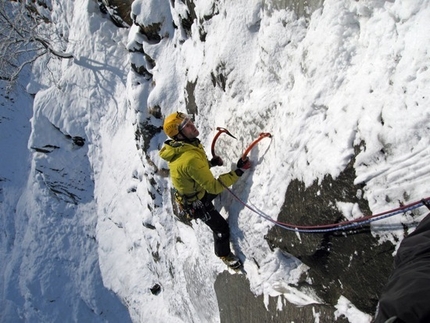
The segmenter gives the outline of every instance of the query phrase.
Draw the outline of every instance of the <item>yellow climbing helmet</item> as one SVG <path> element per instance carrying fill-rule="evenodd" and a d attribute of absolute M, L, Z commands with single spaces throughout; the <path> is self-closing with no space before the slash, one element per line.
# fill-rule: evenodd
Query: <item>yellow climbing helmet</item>
<path fill-rule="evenodd" d="M 164 121 L 163 128 L 163 129 L 167 136 L 171 137 L 169 138 L 174 138 L 186 124 L 187 122 L 191 120 L 190 116 L 184 113 L 180 112 L 176 112 L 167 116 Z"/>

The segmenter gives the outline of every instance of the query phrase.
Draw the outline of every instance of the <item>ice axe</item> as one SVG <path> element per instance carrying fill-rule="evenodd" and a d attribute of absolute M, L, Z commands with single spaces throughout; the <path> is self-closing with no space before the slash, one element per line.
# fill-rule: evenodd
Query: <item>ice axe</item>
<path fill-rule="evenodd" d="M 269 137 L 267 138 L 271 138 L 273 136 L 269 133 L 263 133 L 265 132 L 261 133 L 260 133 L 259 137 L 254 140 L 248 147 L 244 152 L 241 158 L 242 158 L 243 161 L 245 161 L 249 153 L 253 148 L 256 144 L 264 138 Z"/>
<path fill-rule="evenodd" d="M 211 147 L 211 151 L 212 157 L 218 156 L 215 153 L 215 144 L 219 136 L 223 133 L 225 133 L 235 139 L 238 139 L 230 133 L 226 128 L 218 127 L 215 129 L 218 130 L 218 131 L 214 138 L 213 139 Z"/>

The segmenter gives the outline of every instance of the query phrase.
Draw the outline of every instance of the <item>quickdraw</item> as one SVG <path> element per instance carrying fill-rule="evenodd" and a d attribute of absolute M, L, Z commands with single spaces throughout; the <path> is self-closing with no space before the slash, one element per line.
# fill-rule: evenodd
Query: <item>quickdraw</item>
<path fill-rule="evenodd" d="M 269 137 L 267 138 L 271 138 L 273 136 L 269 133 L 260 133 L 259 137 L 254 140 L 247 148 L 242 155 L 242 160 L 245 160 L 250 151 L 251 151 L 256 144 L 264 138 Z M 215 152 L 215 145 L 217 140 L 222 133 L 225 133 L 235 139 L 238 139 L 232 135 L 227 129 L 221 127 L 217 127 L 216 130 L 219 130 L 218 131 L 214 138 L 212 142 L 211 149 L 212 157 L 213 157 L 217 156 Z"/>

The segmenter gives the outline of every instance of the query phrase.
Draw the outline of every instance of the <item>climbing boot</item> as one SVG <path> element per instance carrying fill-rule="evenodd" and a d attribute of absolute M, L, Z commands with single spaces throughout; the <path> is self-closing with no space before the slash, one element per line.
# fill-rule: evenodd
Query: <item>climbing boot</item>
<path fill-rule="evenodd" d="M 239 258 L 232 253 L 230 251 L 230 254 L 226 256 L 222 257 L 220 257 L 223 262 L 229 267 L 232 269 L 236 270 L 240 268 L 242 265 L 242 264 Z"/>

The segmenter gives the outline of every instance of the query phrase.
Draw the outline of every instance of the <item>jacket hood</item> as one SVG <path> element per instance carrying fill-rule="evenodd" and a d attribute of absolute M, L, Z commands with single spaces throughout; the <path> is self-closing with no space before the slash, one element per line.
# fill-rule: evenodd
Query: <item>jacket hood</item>
<path fill-rule="evenodd" d="M 172 162 L 173 161 L 185 152 L 187 151 L 196 149 L 200 143 L 200 142 L 197 138 L 195 141 L 189 142 L 182 141 L 168 140 L 165 143 L 159 153 L 160 157 L 168 162 Z"/>

